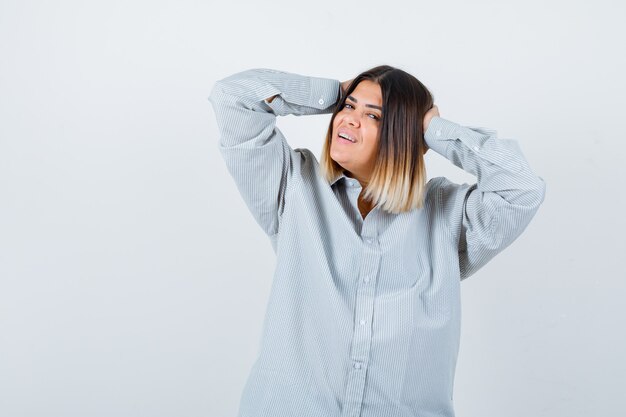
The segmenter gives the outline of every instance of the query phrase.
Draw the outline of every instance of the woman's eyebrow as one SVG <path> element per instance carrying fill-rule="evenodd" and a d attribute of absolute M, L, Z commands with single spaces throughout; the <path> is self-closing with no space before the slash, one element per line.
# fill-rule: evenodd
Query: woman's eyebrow
<path fill-rule="evenodd" d="M 366 107 L 369 107 L 377 109 L 382 111 L 383 110 L 382 107 L 376 105 L 370 104 L 365 104 Z M 355 102 L 356 103 L 358 103 L 358 100 L 352 96 L 350 95 L 346 98 L 348 98 Z"/>

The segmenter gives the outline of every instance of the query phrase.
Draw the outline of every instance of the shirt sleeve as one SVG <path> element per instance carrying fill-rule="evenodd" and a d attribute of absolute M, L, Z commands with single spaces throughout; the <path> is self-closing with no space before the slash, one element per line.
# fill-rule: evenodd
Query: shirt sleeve
<path fill-rule="evenodd" d="M 516 141 L 498 138 L 496 131 L 480 127 L 466 127 L 439 117 L 433 117 L 425 133 L 425 140 L 429 148 L 447 158 L 455 165 L 476 176 L 478 183 L 471 185 L 458 185 L 445 180 L 440 188 L 444 216 L 459 244 L 459 257 L 461 280 L 469 277 L 497 254 L 513 242 L 524 230 L 537 211 L 545 196 L 545 181 L 531 170 Z"/>
<path fill-rule="evenodd" d="M 247 70 L 230 76 L 216 82 L 211 91 L 209 98 L 214 110 L 220 135 L 218 147 L 243 199 L 257 222 L 269 237 L 278 233 L 280 218 L 285 206 L 285 192 L 291 183 L 295 165 L 300 163 L 301 154 L 293 150 L 276 124 L 276 117 L 292 114 L 296 116 L 331 113 L 340 91 L 340 81 L 332 79 L 306 76 L 276 70 L 260 68 Z M 270 104 L 265 100 L 276 95 Z"/>

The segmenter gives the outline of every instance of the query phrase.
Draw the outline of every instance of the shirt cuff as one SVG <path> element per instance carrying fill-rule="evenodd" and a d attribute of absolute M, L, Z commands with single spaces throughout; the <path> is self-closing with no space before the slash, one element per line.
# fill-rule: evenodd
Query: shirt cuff
<path fill-rule="evenodd" d="M 340 81 L 332 79 L 315 77 L 310 77 L 310 82 L 311 94 L 309 98 L 309 106 L 321 109 L 326 109 L 335 104 L 340 97 Z"/>
<path fill-rule="evenodd" d="M 446 152 L 451 140 L 457 139 L 458 137 L 457 131 L 460 125 L 456 123 L 437 116 L 434 116 L 430 121 L 424 136 L 426 143 L 429 148 L 447 158 Z"/>
<path fill-rule="evenodd" d="M 484 160 L 513 172 L 520 172 L 524 167 L 522 161 L 519 157 L 521 153 L 515 141 L 497 140 L 497 131 L 483 127 L 463 126 L 448 120 L 435 116 L 431 120 L 424 136 L 427 146 L 446 158 L 450 160 L 455 152 L 462 152 L 466 151 Z"/>
<path fill-rule="evenodd" d="M 264 100 L 264 102 L 275 114 L 282 116 L 290 114 L 305 114 L 326 113 L 331 112 L 339 97 L 340 83 L 338 80 L 316 77 L 309 77 L 286 73 L 281 73 L 283 78 L 280 86 L 273 85 L 263 93 L 267 95 L 277 95 L 270 104 Z M 306 110 L 308 108 L 313 110 Z"/>
<path fill-rule="evenodd" d="M 436 116 L 431 119 L 424 137 L 427 144 L 430 148 L 447 157 L 446 153 L 450 142 L 458 139 L 465 146 L 475 153 L 483 153 L 482 151 L 488 149 L 483 149 L 489 139 L 497 136 L 497 131 L 481 127 L 463 126 L 443 118 Z"/>

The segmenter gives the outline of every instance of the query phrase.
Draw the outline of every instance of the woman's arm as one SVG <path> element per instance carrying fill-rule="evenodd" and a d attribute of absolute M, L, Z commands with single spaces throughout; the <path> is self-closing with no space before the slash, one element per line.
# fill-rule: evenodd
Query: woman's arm
<path fill-rule="evenodd" d="M 495 131 L 482 128 L 465 127 L 440 117 L 432 114 L 424 134 L 427 146 L 448 159 L 455 165 L 476 176 L 478 183 L 471 185 L 458 185 L 443 179 L 439 188 L 442 213 L 459 243 L 459 255 L 461 279 L 467 278 L 515 240 L 521 234 L 537 211 L 545 196 L 545 182 L 531 170 L 516 141 L 508 139 L 498 139 Z"/>
<path fill-rule="evenodd" d="M 285 192 L 300 161 L 300 154 L 291 148 L 276 125 L 276 117 L 290 114 L 303 115 L 330 113 L 338 97 L 340 82 L 332 79 L 310 77 L 269 69 L 251 69 L 230 76 L 216 82 L 212 89 L 209 99 L 214 109 L 220 136 L 218 147 L 243 198 L 254 217 L 268 236 L 278 233 L 279 222 L 285 203 Z"/>

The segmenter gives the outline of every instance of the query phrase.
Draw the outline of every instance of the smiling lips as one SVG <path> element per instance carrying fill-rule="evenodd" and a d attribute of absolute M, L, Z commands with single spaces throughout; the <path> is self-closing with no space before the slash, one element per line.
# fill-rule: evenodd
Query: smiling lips
<path fill-rule="evenodd" d="M 352 133 L 344 129 L 339 129 L 337 135 L 338 137 L 343 139 L 347 142 L 351 143 L 355 143 L 356 142 L 355 135 Z"/>

